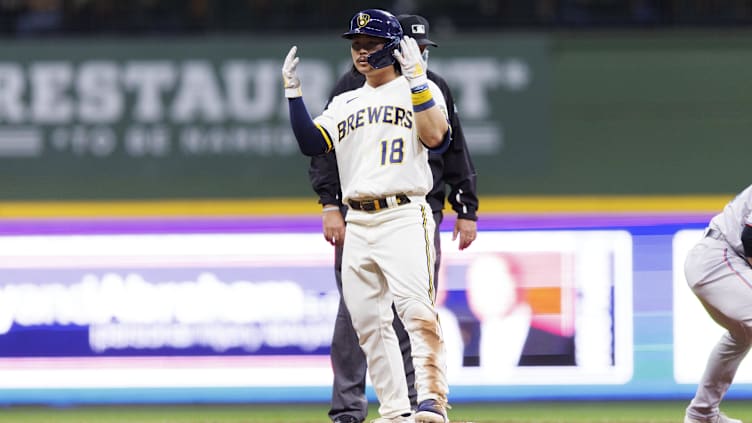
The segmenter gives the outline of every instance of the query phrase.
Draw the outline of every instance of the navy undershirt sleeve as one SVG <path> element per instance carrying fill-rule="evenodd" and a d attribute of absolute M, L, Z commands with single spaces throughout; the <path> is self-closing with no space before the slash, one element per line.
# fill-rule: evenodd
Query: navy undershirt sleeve
<path fill-rule="evenodd" d="M 289 112 L 292 129 L 302 153 L 308 156 L 315 156 L 330 151 L 332 148 L 331 139 L 323 128 L 318 127 L 315 125 L 308 112 L 302 97 L 298 97 L 288 99 Z"/>
<path fill-rule="evenodd" d="M 436 147 L 432 148 L 428 147 L 429 151 L 433 153 L 442 154 L 447 151 L 451 143 L 451 126 L 446 132 L 443 139 L 441 144 Z"/>

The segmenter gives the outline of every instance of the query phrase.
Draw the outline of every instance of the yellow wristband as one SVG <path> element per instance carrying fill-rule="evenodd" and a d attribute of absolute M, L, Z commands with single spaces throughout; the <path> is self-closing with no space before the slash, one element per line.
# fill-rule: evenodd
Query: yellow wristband
<path fill-rule="evenodd" d="M 426 90 L 411 94 L 412 102 L 413 106 L 419 106 L 432 100 L 432 95 L 430 90 L 426 89 Z"/>

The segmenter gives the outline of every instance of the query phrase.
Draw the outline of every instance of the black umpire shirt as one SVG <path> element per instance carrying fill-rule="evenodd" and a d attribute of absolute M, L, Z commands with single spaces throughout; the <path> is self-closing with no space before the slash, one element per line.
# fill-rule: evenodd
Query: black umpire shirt
<path fill-rule="evenodd" d="M 427 77 L 439 87 L 444 96 L 452 129 L 452 141 L 450 146 L 442 155 L 429 151 L 429 163 L 433 176 L 434 185 L 426 198 L 434 213 L 442 213 L 446 196 L 446 185 L 450 186 L 448 201 L 459 218 L 477 221 L 478 199 L 476 189 L 476 172 L 470 156 L 451 92 L 445 80 L 437 74 L 428 69 Z M 312 157 L 309 171 L 309 175 L 313 189 L 319 195 L 320 204 L 336 204 L 342 208 L 340 183 L 335 154 L 330 153 Z M 353 68 L 341 77 L 333 89 L 329 101 L 336 95 L 361 87 L 365 82 L 365 77 Z"/>

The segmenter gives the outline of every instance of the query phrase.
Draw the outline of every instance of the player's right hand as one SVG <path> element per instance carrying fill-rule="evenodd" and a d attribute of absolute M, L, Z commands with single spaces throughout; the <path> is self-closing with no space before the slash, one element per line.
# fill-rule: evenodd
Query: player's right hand
<path fill-rule="evenodd" d="M 285 91 L 285 96 L 288 98 L 294 98 L 302 96 L 300 79 L 298 78 L 296 70 L 300 59 L 296 56 L 297 50 L 297 46 L 293 46 L 288 53 L 285 59 L 282 69 L 283 83 Z"/>

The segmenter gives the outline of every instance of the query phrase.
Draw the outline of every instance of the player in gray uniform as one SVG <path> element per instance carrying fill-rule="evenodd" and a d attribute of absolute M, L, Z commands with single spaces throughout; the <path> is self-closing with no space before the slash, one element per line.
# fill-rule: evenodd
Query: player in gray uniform
<path fill-rule="evenodd" d="M 712 351 L 695 395 L 686 410 L 684 423 L 741 423 L 740 420 L 729 418 L 719 410 L 720 403 L 731 384 L 739 366 L 752 345 L 752 267 L 749 262 L 752 255 L 752 186 L 749 186 L 726 205 L 722 212 L 713 217 L 702 238 L 688 253 L 685 263 L 685 275 L 689 286 L 711 316 L 718 324 L 727 329 Z"/>
<path fill-rule="evenodd" d="M 452 141 L 445 101 L 438 86 L 427 78 L 420 50 L 415 39 L 405 36 L 396 17 L 384 10 L 368 9 L 356 14 L 350 21 L 350 30 L 342 35 L 351 41 L 351 57 L 357 70 L 366 76 L 366 85 L 334 97 L 322 114 L 312 120 L 303 102 L 300 81 L 296 71 L 298 60 L 296 47 L 292 47 L 283 64 L 282 72 L 292 128 L 301 151 L 309 157 L 332 151 L 336 154 L 344 204 L 349 205 L 342 262 L 343 297 L 367 360 L 368 370 L 380 404 L 378 422 L 447 423 L 447 386 L 444 342 L 436 309 L 433 276 L 436 253 L 433 240 L 435 225 L 426 197 L 432 186 L 432 176 L 428 161 L 428 150 L 443 153 Z M 410 337 L 419 405 L 413 420 L 400 348 L 393 327 L 393 303 Z"/>

